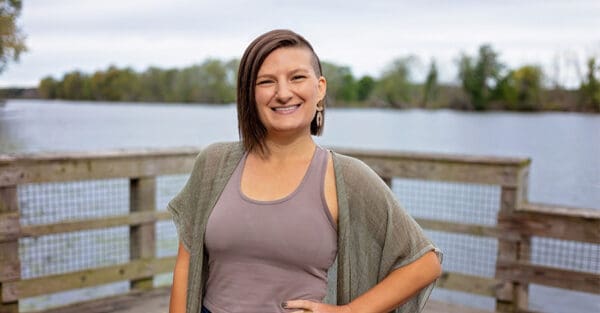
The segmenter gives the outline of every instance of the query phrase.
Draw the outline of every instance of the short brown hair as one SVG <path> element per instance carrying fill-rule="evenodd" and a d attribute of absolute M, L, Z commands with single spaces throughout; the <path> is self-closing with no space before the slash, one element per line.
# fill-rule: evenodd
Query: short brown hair
<path fill-rule="evenodd" d="M 264 140 L 266 136 L 267 130 L 260 120 L 256 107 L 255 94 L 255 85 L 259 69 L 266 58 L 270 53 L 279 48 L 286 47 L 300 47 L 308 49 L 312 55 L 312 65 L 317 77 L 322 76 L 322 69 L 320 61 L 314 50 L 308 41 L 300 35 L 289 30 L 283 30 L 279 29 L 270 31 L 259 36 L 247 47 L 240 62 L 237 80 L 237 103 L 238 125 L 239 134 L 246 151 L 251 151 L 257 148 L 264 154 L 268 154 L 268 150 L 264 144 Z M 316 116 L 311 123 L 311 135 L 319 135 L 322 133 L 324 120 L 320 127 L 316 124 Z M 322 107 L 325 108 L 325 97 L 322 101 Z"/>

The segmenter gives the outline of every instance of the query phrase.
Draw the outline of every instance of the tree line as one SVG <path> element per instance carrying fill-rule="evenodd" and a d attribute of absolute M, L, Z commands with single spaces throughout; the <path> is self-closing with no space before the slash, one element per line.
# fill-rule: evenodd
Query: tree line
<path fill-rule="evenodd" d="M 40 97 L 48 99 L 87 100 L 112 101 L 168 102 L 195 102 L 220 104 L 235 102 L 235 80 L 238 63 L 237 59 L 226 62 L 214 59 L 209 59 L 200 64 L 181 69 L 163 69 L 151 67 L 142 72 L 137 72 L 130 68 L 120 69 L 112 65 L 106 70 L 101 70 L 89 75 L 78 71 L 74 71 L 67 73 L 59 80 L 49 77 L 42 79 L 38 88 Z"/>
<path fill-rule="evenodd" d="M 469 110 L 516 110 L 525 111 L 548 110 L 562 110 L 600 112 L 600 65 L 597 58 L 589 58 L 577 89 L 568 89 L 557 84 L 549 87 L 544 85 L 545 75 L 538 65 L 525 65 L 515 69 L 508 68 L 499 58 L 498 53 L 489 45 L 482 45 L 475 55 L 461 54 L 457 60 L 459 85 L 439 84 L 436 60 L 430 62 L 424 81 L 415 83 L 412 76 L 417 59 L 413 56 L 399 58 L 391 62 L 378 77 L 369 76 L 355 77 L 349 67 L 323 61 L 323 73 L 328 82 L 328 106 L 415 108 L 447 108 Z M 41 98 L 52 99 L 159 102 L 172 102 L 224 104 L 235 102 L 235 84 L 239 59 L 224 61 L 216 59 L 207 59 L 203 63 L 180 69 L 163 69 L 152 67 L 139 73 L 129 68 L 112 67 L 90 74 L 74 71 L 67 73 L 59 80 L 49 76 L 41 80 L 38 89 Z"/>

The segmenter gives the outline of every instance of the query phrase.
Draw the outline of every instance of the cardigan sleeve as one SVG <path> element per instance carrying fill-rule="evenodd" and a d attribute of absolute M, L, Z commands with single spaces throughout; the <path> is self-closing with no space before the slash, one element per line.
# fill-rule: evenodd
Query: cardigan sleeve
<path fill-rule="evenodd" d="M 442 253 L 424 233 L 420 226 L 408 213 L 396 198 L 392 191 L 388 187 L 385 192 L 387 207 L 386 237 L 384 242 L 382 260 L 388 262 L 392 262 L 389 264 L 383 264 L 386 266 L 391 265 L 390 270 L 391 271 L 411 263 L 430 251 L 434 251 L 438 256 L 440 264 L 442 260 Z"/>
<path fill-rule="evenodd" d="M 172 214 L 173 220 L 177 230 L 178 238 L 188 252 L 191 252 L 193 233 L 193 223 L 197 208 L 198 198 L 201 191 L 201 178 L 205 160 L 206 149 L 204 149 L 196 156 L 192 171 L 185 185 L 169 202 L 166 209 Z"/>
<path fill-rule="evenodd" d="M 442 263 L 442 253 L 425 235 L 421 228 L 402 206 L 394 194 L 377 173 L 360 160 L 345 157 L 344 164 L 345 197 L 348 201 L 350 226 L 349 247 L 355 260 L 356 265 L 352 271 L 353 283 L 361 285 L 354 288 L 353 297 L 358 296 L 382 280 L 395 269 L 411 263 L 430 251 L 434 251 Z M 408 313 L 421 312 L 433 288 L 434 282 L 423 289 L 394 312 Z"/>
<path fill-rule="evenodd" d="M 411 217 L 401 205 L 394 195 L 392 191 L 388 189 L 386 195 L 388 206 L 386 234 L 382 252 L 380 271 L 380 275 L 386 275 L 398 268 L 402 267 L 411 263 L 420 258 L 428 252 L 433 251 L 441 264 L 443 259 L 443 255 L 441 251 L 430 239 L 426 237 L 423 231 L 416 221 Z M 422 289 L 418 293 L 396 310 L 397 313 L 421 312 L 423 309 L 435 285 L 434 281 Z"/>

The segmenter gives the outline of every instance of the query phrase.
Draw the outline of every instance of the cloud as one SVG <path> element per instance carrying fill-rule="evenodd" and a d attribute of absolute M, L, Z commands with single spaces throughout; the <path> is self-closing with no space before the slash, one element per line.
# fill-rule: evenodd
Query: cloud
<path fill-rule="evenodd" d="M 200 62 L 208 57 L 226 58 L 239 57 L 248 43 L 259 34 L 274 28 L 288 28 L 298 31 L 310 40 L 322 59 L 351 66 L 355 74 L 377 75 L 392 59 L 411 53 L 417 55 L 425 62 L 435 57 L 440 65 L 442 80 L 454 79 L 453 61 L 461 51 L 473 54 L 481 43 L 491 43 L 501 54 L 503 60 L 512 66 L 528 62 L 551 63 L 553 55 L 567 51 L 580 55 L 599 53 L 600 6 L 597 1 L 568 2 L 555 0 L 545 1 L 402 1 L 300 1 L 288 3 L 268 0 L 199 1 L 183 0 L 164 1 L 136 0 L 124 1 L 56 0 L 52 1 L 28 1 L 24 3 L 22 24 L 30 51 L 22 56 L 21 64 L 10 64 L 8 70 L 0 76 L 0 86 L 17 85 L 34 85 L 45 75 L 61 76 L 65 72 L 78 68 L 85 71 L 105 68 L 110 64 L 143 69 L 151 65 L 163 67 L 185 66 Z"/>

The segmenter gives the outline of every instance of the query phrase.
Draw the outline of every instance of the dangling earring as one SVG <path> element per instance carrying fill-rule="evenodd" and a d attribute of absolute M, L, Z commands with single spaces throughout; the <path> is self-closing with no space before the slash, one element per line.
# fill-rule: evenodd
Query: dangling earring
<path fill-rule="evenodd" d="M 316 122 L 318 128 L 322 127 L 323 123 L 323 113 L 322 113 L 324 109 L 322 106 L 320 108 L 317 104 Z"/>

